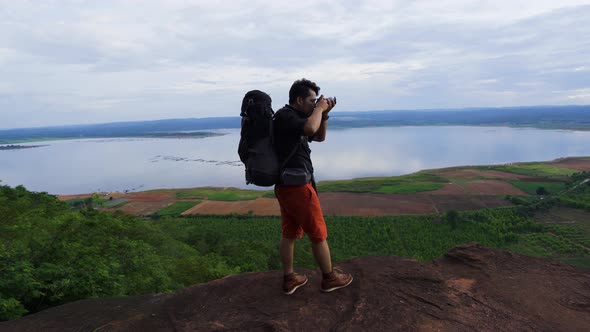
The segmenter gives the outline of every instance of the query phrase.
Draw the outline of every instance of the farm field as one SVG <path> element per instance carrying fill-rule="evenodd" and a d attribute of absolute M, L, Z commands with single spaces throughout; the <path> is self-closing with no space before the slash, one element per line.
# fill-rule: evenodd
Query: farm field
<path fill-rule="evenodd" d="M 567 158 L 555 161 L 532 163 L 517 163 L 506 165 L 454 167 L 444 169 L 426 170 L 412 174 L 394 177 L 377 177 L 335 181 L 326 181 L 318 183 L 320 201 L 325 215 L 334 216 L 374 216 L 443 213 L 453 210 L 460 211 L 468 211 L 514 205 L 511 201 L 505 199 L 506 195 L 526 196 L 535 195 L 538 188 L 543 186 L 548 193 L 553 193 L 563 190 L 568 176 L 585 169 L 590 169 L 590 158 Z M 233 188 L 202 187 L 202 188 L 168 189 L 128 193 L 111 193 L 105 198 L 113 197 L 118 204 L 110 207 L 107 205 L 101 209 L 108 211 L 120 210 L 126 213 L 138 215 L 166 214 L 179 215 L 208 215 L 247 214 L 265 216 L 280 216 L 280 210 L 272 190 L 248 190 Z M 85 199 L 93 194 L 59 196 L 61 200 Z"/>

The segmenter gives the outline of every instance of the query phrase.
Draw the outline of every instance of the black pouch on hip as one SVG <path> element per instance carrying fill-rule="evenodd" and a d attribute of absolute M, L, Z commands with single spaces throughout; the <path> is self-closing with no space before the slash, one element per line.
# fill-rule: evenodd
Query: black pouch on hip
<path fill-rule="evenodd" d="M 289 186 L 299 186 L 304 185 L 310 182 L 312 175 L 306 168 L 285 168 L 281 173 L 280 179 L 282 185 Z"/>

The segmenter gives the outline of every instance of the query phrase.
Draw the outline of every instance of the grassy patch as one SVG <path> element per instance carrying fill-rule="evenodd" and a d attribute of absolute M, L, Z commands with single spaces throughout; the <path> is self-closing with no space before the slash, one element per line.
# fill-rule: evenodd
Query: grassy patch
<path fill-rule="evenodd" d="M 187 198 L 212 200 L 221 201 L 229 201 L 252 200 L 263 196 L 267 191 L 245 190 L 234 188 L 196 188 L 194 189 L 190 189 L 178 191 L 176 193 L 176 197 L 183 199 Z"/>
<path fill-rule="evenodd" d="M 398 194 L 413 193 L 427 191 L 433 191 L 442 188 L 445 184 L 437 183 L 398 183 L 400 184 L 383 186 L 374 191 L 380 193 L 393 193 Z"/>
<path fill-rule="evenodd" d="M 563 205 L 579 209 L 583 209 L 590 212 L 590 182 L 585 184 L 578 187 L 578 188 L 564 196 L 558 198 Z"/>
<path fill-rule="evenodd" d="M 160 216 L 180 215 L 183 212 L 195 206 L 201 202 L 199 201 L 178 201 L 180 202 L 175 202 L 172 204 L 156 212 L 155 215 Z"/>
<path fill-rule="evenodd" d="M 92 207 L 96 208 L 103 207 L 109 201 L 105 199 L 101 196 L 97 194 L 93 194 L 91 197 L 85 198 L 77 198 L 64 201 L 68 204 L 69 208 L 81 209 L 79 208 Z"/>
<path fill-rule="evenodd" d="M 119 198 L 118 199 L 106 200 L 104 203 L 103 207 L 108 208 L 118 208 L 123 206 L 129 202 L 129 199 Z"/>
<path fill-rule="evenodd" d="M 84 203 L 84 199 L 80 198 L 76 198 L 74 199 L 66 200 L 65 202 L 71 207 L 76 207 Z"/>
<path fill-rule="evenodd" d="M 586 257 L 563 257 L 559 258 L 559 260 L 565 263 L 573 265 L 590 271 L 590 260 Z"/>
<path fill-rule="evenodd" d="M 590 269 L 590 237 L 575 225 L 550 225 L 545 227 L 543 232 L 519 235 L 518 242 L 507 245 L 506 249 L 528 256 L 539 257 L 546 257 L 551 258 L 586 269 Z"/>
<path fill-rule="evenodd" d="M 483 170 L 490 169 L 534 177 L 566 177 L 572 174 L 578 172 L 575 170 L 558 167 L 541 163 L 525 163 L 521 164 L 517 164 L 508 166 L 487 166 L 478 168 Z"/>
<path fill-rule="evenodd" d="M 508 181 L 513 185 L 518 188 L 531 195 L 537 195 L 537 189 L 540 187 L 546 188 L 545 189 L 548 194 L 556 194 L 564 190 L 566 187 L 564 183 L 556 182 L 536 182 L 514 181 Z"/>
<path fill-rule="evenodd" d="M 530 248 L 535 248 L 534 252 L 540 252 L 545 251 L 547 257 L 551 257 L 570 264 L 586 269 L 590 269 L 590 212 L 579 209 L 569 208 L 561 206 L 556 206 L 547 211 L 543 211 L 535 214 L 534 220 L 544 227 L 544 232 L 539 234 L 531 234 L 528 238 L 524 239 L 525 245 Z M 580 190 L 574 195 L 582 195 L 585 190 Z M 569 193 L 564 196 L 573 195 Z"/>
<path fill-rule="evenodd" d="M 484 210 L 466 213 L 459 213 L 452 217 L 445 215 L 438 222 L 434 222 L 437 217 L 430 215 L 412 216 L 358 217 L 326 217 L 326 222 L 331 238 L 330 247 L 334 261 L 341 261 L 357 256 L 374 256 L 391 255 L 414 258 L 425 261 L 439 257 L 455 246 L 469 242 L 476 242 L 492 247 L 508 249 L 525 255 L 558 259 L 566 258 L 580 266 L 590 263 L 590 250 L 584 246 L 590 237 L 584 233 L 566 226 L 555 227 L 538 223 L 522 215 L 514 208 Z M 253 261 L 247 257 L 246 252 L 251 249 L 258 253 L 264 248 L 265 254 L 260 256 L 260 265 L 252 270 L 281 267 L 277 256 L 276 244 L 280 236 L 280 220 L 269 217 L 237 216 L 203 216 L 196 218 L 191 216 L 158 221 L 157 223 L 176 238 L 195 247 L 204 255 L 215 252 L 225 256 L 231 266 Z M 299 266 L 315 267 L 315 263 L 308 239 L 304 238 L 301 245 L 296 245 L 295 264 Z M 259 255 L 252 252 L 253 258 Z"/>
<path fill-rule="evenodd" d="M 109 208 L 116 209 L 120 208 L 127 204 L 128 203 L 130 202 L 128 201 L 123 201 L 121 202 L 120 202 L 114 205 L 109 206 Z"/>
<path fill-rule="evenodd" d="M 379 177 L 359 178 L 350 180 L 334 181 L 323 181 L 318 184 L 318 190 L 322 192 L 352 192 L 399 193 L 412 193 L 420 191 L 435 190 L 441 188 L 448 180 L 438 175 L 427 173 L 416 173 L 408 175 L 393 177 Z"/>
<path fill-rule="evenodd" d="M 270 190 L 272 191 L 265 191 L 263 195 L 262 196 L 262 197 L 267 198 L 276 198 L 276 196 L 274 192 L 274 190 Z"/>

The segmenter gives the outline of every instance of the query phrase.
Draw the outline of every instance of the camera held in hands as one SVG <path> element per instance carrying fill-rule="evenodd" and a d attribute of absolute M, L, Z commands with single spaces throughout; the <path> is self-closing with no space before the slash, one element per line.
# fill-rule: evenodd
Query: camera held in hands
<path fill-rule="evenodd" d="M 336 101 L 336 97 L 324 97 L 324 99 L 326 99 L 332 102 L 333 103 L 337 102 Z M 317 106 L 318 102 L 319 104 L 320 98 L 318 98 L 315 103 Z"/>

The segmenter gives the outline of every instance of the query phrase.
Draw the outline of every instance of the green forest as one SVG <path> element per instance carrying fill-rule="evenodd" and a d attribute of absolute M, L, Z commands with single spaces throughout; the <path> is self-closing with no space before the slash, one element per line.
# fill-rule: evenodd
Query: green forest
<path fill-rule="evenodd" d="M 184 209 L 174 207 L 163 213 L 146 218 L 123 214 L 97 211 L 89 204 L 82 208 L 75 208 L 46 193 L 32 192 L 23 187 L 0 186 L 0 320 L 9 320 L 50 307 L 85 298 L 109 297 L 173 291 L 197 283 L 207 282 L 227 275 L 250 271 L 280 270 L 278 247 L 280 236 L 280 218 L 243 215 L 182 217 L 175 213 Z M 520 196 L 508 197 L 516 206 L 468 212 L 451 211 L 441 215 L 429 215 L 374 217 L 326 217 L 333 260 L 337 262 L 357 256 L 380 255 L 395 255 L 427 261 L 440 257 L 456 245 L 475 242 L 532 256 L 550 257 L 590 270 L 590 219 L 582 218 L 573 223 L 558 223 L 545 216 L 556 211 L 577 211 L 587 217 L 590 210 L 590 182 L 582 182 L 590 173 L 575 173 L 559 196 Z M 309 240 L 303 239 L 296 244 L 296 267 L 315 268 Z"/>

